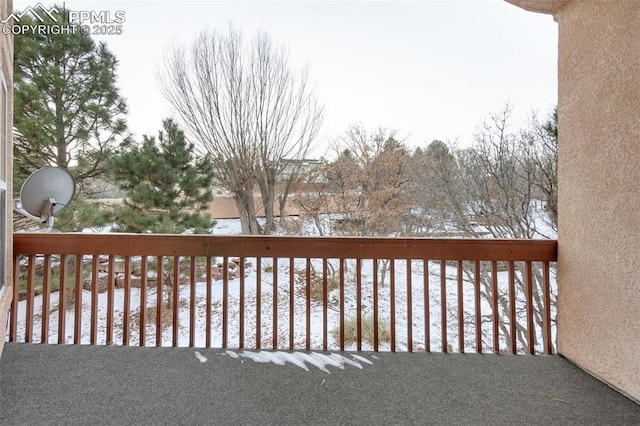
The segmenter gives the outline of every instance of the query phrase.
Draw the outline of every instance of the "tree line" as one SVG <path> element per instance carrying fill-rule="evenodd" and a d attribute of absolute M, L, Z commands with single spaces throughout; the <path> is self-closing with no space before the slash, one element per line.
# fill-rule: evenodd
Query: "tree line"
<path fill-rule="evenodd" d="M 510 121 L 512 108 L 507 104 L 502 111 L 489 117 L 478 129 L 470 145 L 463 147 L 437 140 L 424 147 L 412 149 L 397 139 L 397 131 L 381 128 L 369 131 L 357 125 L 351 126 L 334 147 L 335 159 L 324 163 L 303 176 L 303 189 L 292 199 L 306 218 L 313 220 L 320 235 L 392 236 L 447 236 L 509 238 L 555 238 L 557 230 L 557 121 L 555 112 L 541 118 L 533 114 L 524 128 L 515 127 Z"/>

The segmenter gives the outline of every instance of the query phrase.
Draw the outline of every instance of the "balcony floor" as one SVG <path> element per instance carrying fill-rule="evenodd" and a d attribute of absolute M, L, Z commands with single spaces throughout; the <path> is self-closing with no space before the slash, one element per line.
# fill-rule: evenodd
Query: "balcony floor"
<path fill-rule="evenodd" d="M 595 379 L 559 356 L 533 356 L 367 352 L 353 353 L 335 353 L 329 357 L 306 357 L 321 363 L 328 372 L 306 363 L 308 371 L 292 363 L 281 365 L 266 361 L 291 356 L 289 352 L 281 354 L 186 348 L 147 348 L 59 345 L 37 345 L 6 343 L 0 364 L 0 425 L 39 424 L 419 424 L 597 424 L 640 425 L 640 406 Z M 329 360 L 350 360 L 341 368 L 325 364 Z M 295 353 L 298 361 L 307 353 Z M 254 362 L 249 355 L 263 362 Z"/>

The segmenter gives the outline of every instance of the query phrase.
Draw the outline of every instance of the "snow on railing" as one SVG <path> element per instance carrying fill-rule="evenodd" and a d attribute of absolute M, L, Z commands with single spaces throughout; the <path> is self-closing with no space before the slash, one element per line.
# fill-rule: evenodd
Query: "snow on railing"
<path fill-rule="evenodd" d="M 555 337 L 555 263 L 558 257 L 556 240 L 526 240 L 233 236 L 42 233 L 36 234 L 14 234 L 14 295 L 10 313 L 9 340 L 38 343 L 243 348 L 468 352 L 553 353 Z"/>

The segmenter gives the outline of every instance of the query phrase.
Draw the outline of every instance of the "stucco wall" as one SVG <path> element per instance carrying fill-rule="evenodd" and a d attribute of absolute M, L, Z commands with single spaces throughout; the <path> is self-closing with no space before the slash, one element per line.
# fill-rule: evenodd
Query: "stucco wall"
<path fill-rule="evenodd" d="M 640 0 L 611 1 L 591 0 L 506 0 L 526 10 L 552 14 L 559 25 L 559 101 L 558 110 L 559 132 L 559 195 L 558 330 L 559 352 L 586 370 L 636 400 L 640 399 Z"/>
<path fill-rule="evenodd" d="M 10 248 L 1 254 L 6 258 L 6 276 L 5 281 L 7 284 L 0 289 L 0 356 L 6 336 L 7 324 L 7 314 L 11 300 L 12 290 L 11 286 L 12 280 L 12 221 L 12 147 L 11 143 L 12 133 L 12 114 L 13 110 L 12 93 L 13 57 L 13 40 L 11 35 L 6 35 L 0 31 L 0 68 L 7 84 L 8 94 L 8 123 L 7 146 L 0 148 L 4 150 L 0 154 L 6 158 L 6 168 L 3 172 L 2 178 L 7 184 L 7 195 L 5 205 L 1 207 L 4 208 L 6 213 L 6 226 L 7 234 L 0 237 L 5 239 L 5 247 Z M 12 12 L 12 0 L 0 0 L 0 17 L 5 18 Z"/>
<path fill-rule="evenodd" d="M 559 29 L 559 256 L 558 334 L 560 353 L 593 374 L 635 399 L 640 401 L 640 0 L 615 1 L 582 0 L 569 2 L 555 14 Z"/>

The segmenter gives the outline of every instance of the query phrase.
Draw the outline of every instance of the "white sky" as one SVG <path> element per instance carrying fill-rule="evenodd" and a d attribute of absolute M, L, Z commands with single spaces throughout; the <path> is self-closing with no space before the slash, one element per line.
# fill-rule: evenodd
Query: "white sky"
<path fill-rule="evenodd" d="M 359 123 L 370 129 L 381 126 L 397 129 L 410 146 L 425 146 L 434 139 L 458 140 L 461 145 L 468 144 L 477 125 L 492 112 L 498 112 L 508 101 L 514 108 L 514 125 L 518 127 L 533 110 L 547 114 L 557 103 L 557 26 L 551 16 L 527 12 L 501 0 L 433 1 L 204 1 L 83 1 L 67 0 L 66 9 L 115 12 L 122 9 L 126 15 L 122 35 L 100 36 L 119 60 L 118 79 L 122 94 L 128 101 L 130 130 L 138 137 L 145 133 L 157 134 L 163 118 L 171 116 L 170 107 L 159 92 L 155 76 L 161 52 L 173 41 L 189 43 L 204 29 L 226 29 L 230 22 L 249 39 L 257 30 L 267 31 L 274 41 L 289 46 L 292 62 L 296 65 L 309 64 L 317 93 L 326 108 L 322 140 L 325 146 L 343 132 L 350 124 Z M 14 9 L 19 10 L 38 2 L 14 0 Z"/>

